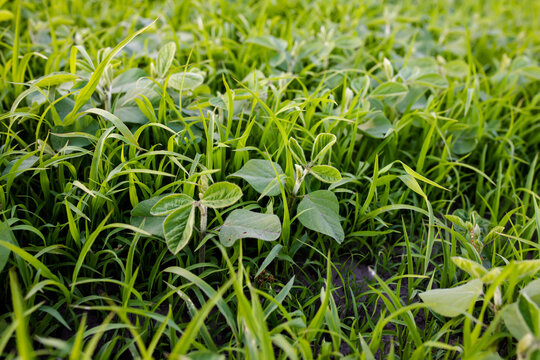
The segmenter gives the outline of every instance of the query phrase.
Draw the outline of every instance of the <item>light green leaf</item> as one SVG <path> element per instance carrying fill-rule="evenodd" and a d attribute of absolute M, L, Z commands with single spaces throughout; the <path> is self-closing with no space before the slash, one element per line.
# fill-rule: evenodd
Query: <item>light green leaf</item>
<path fill-rule="evenodd" d="M 540 271 L 540 262 L 539 258 L 534 260 L 529 260 L 515 261 L 511 263 L 514 268 L 513 274 L 515 274 L 519 278 L 523 278 L 530 275 L 533 275 Z"/>
<path fill-rule="evenodd" d="M 444 70 L 448 76 L 460 78 L 466 77 L 467 76 L 469 71 L 469 67 L 468 64 L 461 60 L 454 60 L 449 62 L 444 65 Z"/>
<path fill-rule="evenodd" d="M 201 203 L 205 206 L 216 209 L 225 207 L 230 206 L 237 202 L 242 196 L 242 190 L 236 185 L 232 183 L 228 182 L 218 182 L 208 187 L 208 188 L 204 193 L 201 199 Z"/>
<path fill-rule="evenodd" d="M 163 231 L 168 248 L 175 255 L 187 245 L 192 235 L 195 217 L 195 207 L 191 205 L 186 205 L 179 208 L 168 215 L 163 224 Z"/>
<path fill-rule="evenodd" d="M 102 60 L 93 73 L 89 81 L 79 93 L 76 98 L 74 106 L 71 112 L 66 117 L 64 120 L 64 126 L 70 125 L 75 119 L 78 114 L 78 112 L 90 99 L 99 83 L 106 68 L 115 56 L 132 40 L 138 35 L 153 25 L 156 20 L 155 19 L 152 23 L 132 34 L 126 38 L 109 52 L 103 61 Z"/>
<path fill-rule="evenodd" d="M 474 279 L 466 284 L 452 288 L 446 289 L 440 289 L 430 290 L 419 294 L 420 297 L 425 304 L 433 311 L 447 317 L 455 317 L 464 313 L 482 292 L 482 281 L 478 279 Z"/>
<path fill-rule="evenodd" d="M 344 232 L 340 223 L 339 212 L 339 204 L 335 194 L 327 190 L 319 190 L 305 195 L 301 202 L 299 203 L 297 211 L 299 214 L 298 218 L 303 225 L 309 229 L 327 235 L 331 237 L 340 243 L 344 240 Z"/>
<path fill-rule="evenodd" d="M 430 73 L 432 74 L 426 74 L 421 76 L 414 80 L 415 84 L 431 87 L 441 88 L 445 88 L 448 87 L 448 81 L 444 77 L 440 75 L 435 73 Z"/>
<path fill-rule="evenodd" d="M 174 59 L 175 54 L 176 50 L 176 44 L 173 42 L 169 42 L 161 48 L 158 54 L 156 62 L 156 69 L 160 77 L 164 77 L 168 71 Z"/>
<path fill-rule="evenodd" d="M 365 134 L 373 138 L 381 139 L 387 137 L 391 132 L 393 128 L 392 123 L 388 120 L 384 114 L 380 112 L 375 112 L 377 113 L 372 113 L 367 116 L 367 121 L 366 121 L 358 126 L 358 129 Z"/>
<path fill-rule="evenodd" d="M 527 66 L 520 69 L 519 68 L 519 73 L 534 80 L 540 80 L 540 67 L 538 66 Z"/>
<path fill-rule="evenodd" d="M 44 88 L 58 85 L 78 79 L 78 76 L 70 73 L 64 72 L 55 72 L 35 80 L 33 83 L 36 87 Z"/>
<path fill-rule="evenodd" d="M 266 195 L 275 196 L 280 194 L 280 189 L 274 169 L 274 167 L 282 180 L 282 183 L 285 179 L 285 175 L 279 164 L 273 163 L 269 160 L 257 159 L 251 159 L 238 171 L 229 176 L 239 177 L 247 181 L 257 192 L 261 193 L 266 192 Z"/>
<path fill-rule="evenodd" d="M 310 168 L 310 173 L 319 180 L 323 182 L 330 183 L 334 183 L 341 180 L 341 175 L 339 171 L 335 168 L 331 166 L 327 165 L 316 165 Z"/>
<path fill-rule="evenodd" d="M 233 245 L 236 240 L 246 238 L 254 238 L 267 241 L 273 241 L 279 238 L 281 231 L 281 224 L 279 218 L 275 215 L 258 213 L 242 209 L 238 209 L 231 212 L 223 224 L 220 231 L 219 236 L 220 240 L 223 245 L 228 247 Z"/>
<path fill-rule="evenodd" d="M 502 272 L 502 271 L 501 267 L 497 267 L 490 269 L 481 279 L 483 283 L 488 284 L 489 284 L 496 280 Z"/>
<path fill-rule="evenodd" d="M 452 257 L 451 259 L 456 265 L 458 267 L 472 276 L 476 278 L 481 278 L 489 272 L 480 264 L 468 259 L 460 257 Z"/>
<path fill-rule="evenodd" d="M 285 51 L 287 47 L 287 41 L 283 40 L 270 35 L 266 35 L 262 36 L 257 36 L 249 38 L 244 42 L 248 43 L 257 44 L 257 45 L 270 49 L 278 51 Z"/>
<path fill-rule="evenodd" d="M 306 166 L 307 162 L 303 149 L 302 149 L 297 140 L 291 137 L 290 139 L 289 137 L 289 148 L 293 157 L 298 164 Z"/>
<path fill-rule="evenodd" d="M 162 197 L 151 209 L 150 213 L 155 216 L 160 216 L 167 215 L 171 213 L 175 210 L 181 207 L 188 205 L 192 205 L 194 201 L 190 196 L 183 194 L 173 194 Z"/>
<path fill-rule="evenodd" d="M 330 133 L 322 133 L 317 136 L 315 140 L 312 148 L 311 161 L 315 163 L 323 157 L 329 150 L 337 140 L 335 135 Z"/>
<path fill-rule="evenodd" d="M 178 91 L 182 91 L 191 90 L 199 86 L 204 82 L 204 78 L 201 74 L 192 72 L 181 72 L 179 73 L 172 74 L 169 78 L 168 82 L 168 86 Z"/>
<path fill-rule="evenodd" d="M 522 315 L 519 306 L 518 302 L 514 302 L 505 306 L 501 311 L 503 320 L 506 326 L 510 332 L 517 340 L 521 340 L 524 336 L 532 332 Z"/>
<path fill-rule="evenodd" d="M 130 224 L 134 226 L 138 227 L 147 232 L 154 235 L 162 237 L 164 236 L 163 231 L 163 223 L 167 217 L 163 216 L 152 216 L 151 211 L 152 207 L 162 198 L 165 196 L 161 195 L 140 202 L 135 206 L 131 212 Z"/>
<path fill-rule="evenodd" d="M 0 22 L 11 20 L 14 16 L 12 12 L 8 10 L 0 10 Z"/>
<path fill-rule="evenodd" d="M 407 93 L 409 88 L 403 84 L 395 82 L 387 82 L 378 86 L 369 96 L 376 97 L 384 97 L 399 96 Z"/>

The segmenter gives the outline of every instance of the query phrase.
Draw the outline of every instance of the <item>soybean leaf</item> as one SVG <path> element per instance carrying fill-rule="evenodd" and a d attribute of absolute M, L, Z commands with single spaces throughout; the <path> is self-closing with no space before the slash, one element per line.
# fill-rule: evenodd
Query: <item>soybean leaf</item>
<path fill-rule="evenodd" d="M 316 165 L 310 168 L 310 173 L 319 180 L 328 183 L 334 183 L 341 180 L 341 175 L 339 171 L 335 168 L 331 166 L 327 165 Z"/>
<path fill-rule="evenodd" d="M 44 88 L 58 85 L 78 79 L 78 76 L 70 73 L 64 72 L 55 72 L 40 78 L 32 82 L 36 87 Z"/>
<path fill-rule="evenodd" d="M 66 117 L 64 120 L 64 125 L 70 125 L 75 119 L 79 110 L 86 104 L 91 97 L 99 83 L 106 68 L 114 57 L 132 40 L 138 35 L 153 25 L 157 19 L 147 26 L 132 34 L 126 38 L 109 52 L 103 61 L 101 61 L 93 73 L 88 82 L 76 97 L 74 106 L 71 112 Z"/>
<path fill-rule="evenodd" d="M 302 149 L 297 140 L 291 137 L 290 139 L 289 137 L 289 148 L 293 157 L 297 163 L 298 162 L 300 164 L 305 166 L 307 163 L 303 149 Z"/>
<path fill-rule="evenodd" d="M 195 216 L 195 207 L 191 205 L 186 205 L 177 209 L 168 215 L 163 224 L 163 231 L 168 248 L 173 254 L 177 254 L 181 250 L 187 245 L 191 237 L 193 231 Z"/>
<path fill-rule="evenodd" d="M 507 305 L 501 310 L 503 320 L 506 326 L 510 332 L 517 340 L 521 340 L 524 336 L 531 332 L 531 329 L 529 327 L 520 310 L 518 301 Z"/>
<path fill-rule="evenodd" d="M 317 136 L 315 140 L 312 149 L 311 160 L 314 164 L 323 157 L 336 141 L 336 135 L 329 133 L 322 133 Z"/>
<path fill-rule="evenodd" d="M 193 89 L 197 87 L 203 83 L 204 77 L 200 74 L 192 72 L 182 72 L 173 74 L 169 77 L 168 86 L 178 91 L 184 91 Z"/>
<path fill-rule="evenodd" d="M 208 189 L 204 193 L 201 199 L 201 203 L 205 206 L 216 209 L 226 207 L 232 205 L 238 201 L 242 196 L 242 190 L 236 185 L 232 183 L 228 182 L 218 182 L 208 187 Z"/>
<path fill-rule="evenodd" d="M 279 219 L 276 215 L 268 214 L 263 214 L 241 209 L 238 209 L 231 212 L 223 224 L 220 231 L 219 236 L 220 240 L 223 245 L 228 247 L 233 245 L 236 240 L 246 238 L 254 238 L 267 241 L 273 241 L 279 238 L 281 231 L 281 224 Z"/>
<path fill-rule="evenodd" d="M 176 44 L 173 42 L 169 42 L 160 49 L 156 62 L 156 69 L 160 77 L 164 77 L 168 71 L 173 61 L 175 55 L 176 49 Z"/>
<path fill-rule="evenodd" d="M 163 223 L 167 217 L 163 216 L 152 216 L 151 211 L 152 207 L 161 199 L 165 196 L 161 195 L 140 202 L 135 206 L 131 212 L 130 224 L 134 226 L 139 227 L 143 230 L 154 235 L 162 237 L 164 236 L 163 231 Z"/>
<path fill-rule="evenodd" d="M 287 41 L 283 40 L 270 35 L 266 35 L 262 36 L 257 36 L 249 38 L 245 41 L 248 43 L 256 44 L 263 47 L 277 51 L 282 52 L 286 50 L 287 46 Z"/>
<path fill-rule="evenodd" d="M 359 130 L 370 137 L 380 139 L 384 138 L 389 135 L 393 127 L 391 122 L 387 119 L 385 115 L 380 112 L 376 112 L 378 113 L 373 113 L 367 116 L 367 121 L 366 121 L 358 126 Z"/>
<path fill-rule="evenodd" d="M 433 311 L 447 317 L 455 317 L 464 313 L 482 292 L 482 281 L 478 279 L 474 279 L 466 284 L 448 289 L 440 289 L 430 290 L 419 294 L 420 297 L 425 304 Z"/>
<path fill-rule="evenodd" d="M 487 270 L 481 265 L 471 260 L 465 258 L 459 257 L 452 257 L 451 260 L 462 270 L 466 272 L 472 276 L 476 278 L 481 278 L 487 274 Z"/>
<path fill-rule="evenodd" d="M 140 79 L 148 75 L 145 70 L 138 68 L 132 68 L 125 71 L 116 77 L 112 82 L 111 87 L 112 87 L 111 91 L 113 94 L 120 93 L 124 93 L 132 89 L 137 87 L 137 84 Z"/>
<path fill-rule="evenodd" d="M 369 96 L 376 97 L 384 97 L 399 96 L 407 93 L 408 89 L 405 85 L 400 83 L 394 82 L 387 82 L 378 86 Z"/>
<path fill-rule="evenodd" d="M 162 198 L 151 208 L 150 213 L 155 216 L 160 216 L 167 215 L 171 213 L 175 210 L 179 208 L 184 206 L 193 204 L 194 200 L 190 196 L 183 194 L 172 194 L 166 196 Z"/>
<path fill-rule="evenodd" d="M 280 188 L 273 166 L 274 166 L 281 179 L 285 179 L 285 175 L 279 164 L 273 163 L 269 160 L 257 159 L 252 159 L 247 162 L 240 170 L 230 175 L 230 176 L 239 177 L 245 180 L 258 192 L 262 194 L 266 189 L 266 194 L 270 196 L 275 196 L 280 194 Z"/>
<path fill-rule="evenodd" d="M 12 12 L 11 11 L 2 9 L 1 11 L 0 9 L 0 22 L 11 20 L 14 16 Z"/>
<path fill-rule="evenodd" d="M 301 202 L 299 203 L 297 212 L 299 213 L 298 218 L 303 225 L 309 229 L 322 233 L 331 237 L 340 243 L 344 240 L 344 232 L 339 220 L 339 204 L 335 194 L 327 190 L 319 190 L 305 195 Z"/>
<path fill-rule="evenodd" d="M 426 74 L 419 77 L 414 81 L 416 84 L 431 87 L 440 88 L 444 88 L 448 87 L 448 82 L 444 77 L 440 75 L 435 73 L 430 73 L 432 74 Z"/>
<path fill-rule="evenodd" d="M 454 60 L 445 64 L 443 68 L 447 75 L 453 77 L 462 78 L 467 76 L 469 72 L 469 68 L 468 64 L 461 60 Z"/>

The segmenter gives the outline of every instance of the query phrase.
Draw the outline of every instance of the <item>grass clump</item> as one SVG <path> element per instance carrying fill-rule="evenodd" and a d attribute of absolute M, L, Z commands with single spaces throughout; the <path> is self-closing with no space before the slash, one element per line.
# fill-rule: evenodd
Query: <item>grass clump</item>
<path fill-rule="evenodd" d="M 539 179 L 540 127 L 539 2 L 441 2 L 253 1 L 138 1 L 128 7 L 115 1 L 0 1 L 0 292 L 5 300 L 0 311 L 0 353 L 2 358 L 253 358 L 265 358 L 537 359 L 540 353 L 540 210 Z"/>

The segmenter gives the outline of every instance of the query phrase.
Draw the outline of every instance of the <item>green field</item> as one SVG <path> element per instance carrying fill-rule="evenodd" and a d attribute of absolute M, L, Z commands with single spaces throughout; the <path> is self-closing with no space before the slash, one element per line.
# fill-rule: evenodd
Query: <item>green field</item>
<path fill-rule="evenodd" d="M 517 1 L 179 0 L 159 1 L 63 0 L 0 0 L 0 359 L 454 359 L 540 359 L 540 0 Z"/>

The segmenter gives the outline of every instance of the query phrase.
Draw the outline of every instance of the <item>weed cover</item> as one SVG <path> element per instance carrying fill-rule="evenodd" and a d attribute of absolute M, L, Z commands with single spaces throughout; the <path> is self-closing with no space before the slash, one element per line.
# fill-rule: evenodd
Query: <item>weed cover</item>
<path fill-rule="evenodd" d="M 276 359 L 540 359 L 540 1 L 420 1 L 274 0 L 96 1 L 0 0 L 0 297 L 0 357 L 8 359 Z"/>

